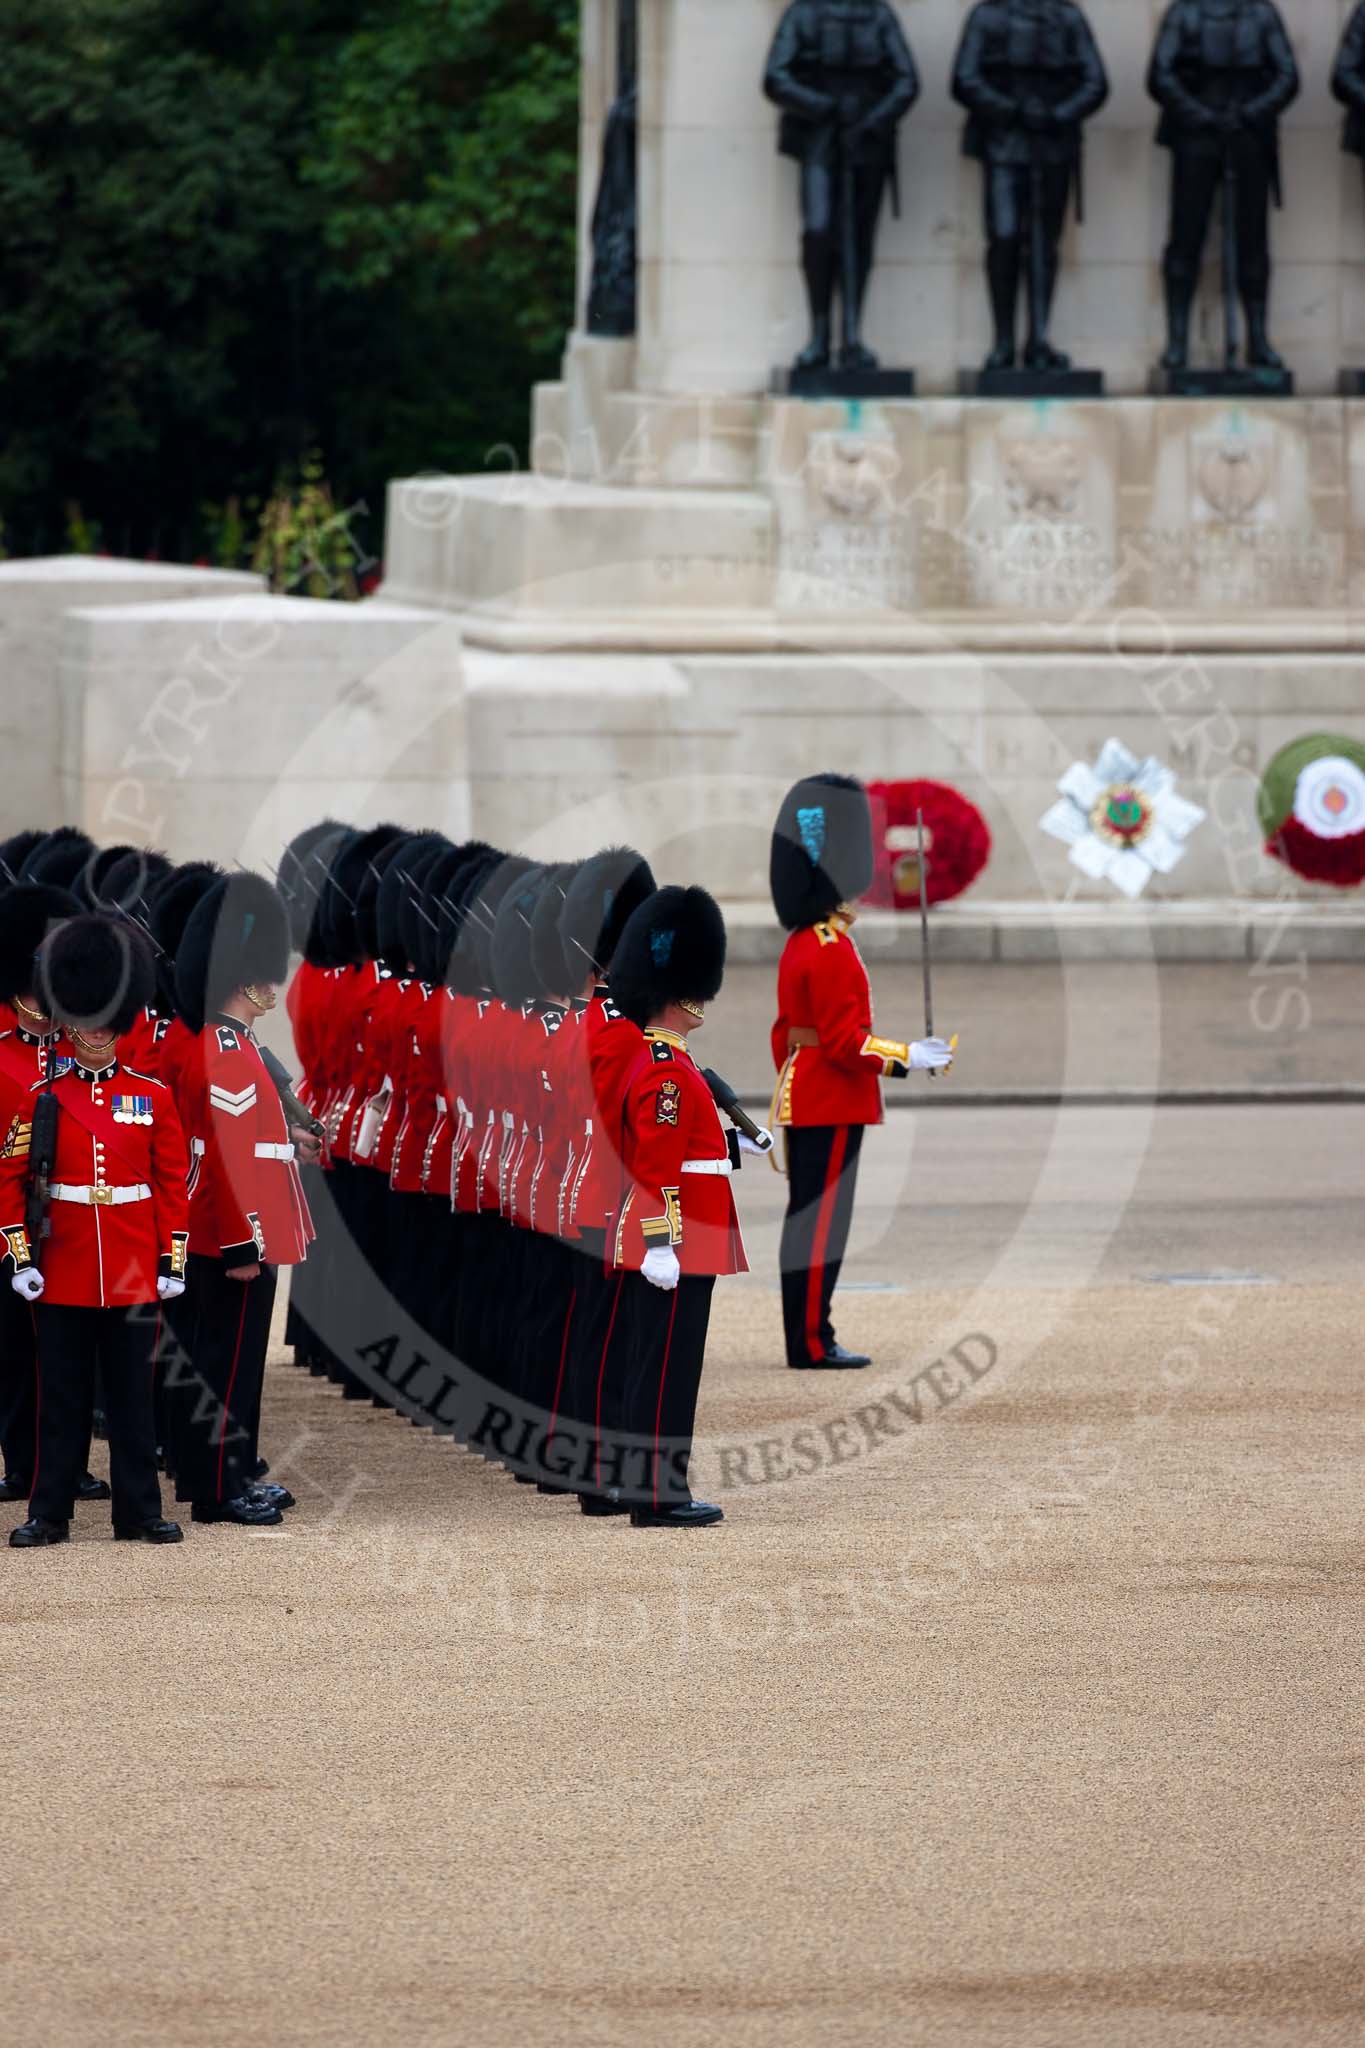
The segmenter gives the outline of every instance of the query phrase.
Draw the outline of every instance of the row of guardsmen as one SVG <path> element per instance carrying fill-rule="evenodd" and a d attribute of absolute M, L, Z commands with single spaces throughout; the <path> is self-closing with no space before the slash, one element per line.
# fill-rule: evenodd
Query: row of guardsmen
<path fill-rule="evenodd" d="M 64 1541 L 85 1479 L 96 1392 L 107 1416 L 115 1535 L 175 1542 L 181 1530 L 161 1517 L 158 1458 L 196 1520 L 269 1527 L 294 1502 L 264 1482 L 258 1441 L 265 1358 L 279 1266 L 295 1266 L 286 1332 L 299 1365 L 450 1435 L 541 1491 L 642 1527 L 702 1527 L 723 1519 L 688 1484 L 693 1426 L 715 1279 L 747 1268 L 731 1181 L 746 1153 L 770 1153 L 773 1140 L 690 1049 L 725 974 L 725 925 L 701 888 L 658 887 L 645 857 L 628 847 L 557 865 L 387 824 L 364 831 L 325 819 L 286 848 L 275 881 L 128 848 L 96 849 L 77 831 L 22 835 L 0 847 L 0 991 L 15 1021 L 0 1040 L 0 1215 L 10 1276 L 0 1372 L 6 1498 L 28 1493 L 31 1518 L 10 1537 L 20 1547 Z M 830 774 L 801 782 L 785 800 L 772 840 L 773 903 L 789 932 L 772 1043 L 790 1184 L 782 1274 L 788 1365 L 842 1370 L 869 1362 L 835 1341 L 829 1307 L 849 1227 L 862 1126 L 880 1120 L 882 1078 L 950 1063 L 947 1045 L 881 1040 L 851 927 L 872 867 L 870 812 L 860 783 Z M 300 1083 L 255 1036 L 297 949 L 303 958 L 287 991 Z"/>

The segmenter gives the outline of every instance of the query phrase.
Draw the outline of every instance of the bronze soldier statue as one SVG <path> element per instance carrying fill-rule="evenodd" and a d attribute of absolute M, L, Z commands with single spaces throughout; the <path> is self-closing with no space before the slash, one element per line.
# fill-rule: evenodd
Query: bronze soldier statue
<path fill-rule="evenodd" d="M 591 226 L 593 257 L 587 315 L 588 332 L 605 337 L 628 337 L 636 332 L 637 214 L 637 33 L 636 0 L 618 0 L 617 35 L 617 90 L 608 114 L 603 142 L 601 172 Z"/>
<path fill-rule="evenodd" d="M 1347 108 L 1341 146 L 1345 152 L 1365 160 L 1365 0 L 1360 0 L 1346 27 L 1338 53 L 1332 77 L 1332 89 L 1335 97 Z"/>
<path fill-rule="evenodd" d="M 1226 366 L 1233 369 L 1237 347 L 1236 301 L 1240 297 L 1247 321 L 1247 363 L 1254 368 L 1282 372 L 1285 366 L 1268 339 L 1267 317 L 1270 271 L 1268 220 L 1270 203 L 1280 204 L 1278 119 L 1300 90 L 1294 54 L 1274 0 L 1173 0 L 1161 22 L 1149 70 L 1148 91 L 1163 109 L 1156 140 L 1173 155 L 1169 234 L 1163 264 L 1167 306 L 1168 344 L 1161 366 L 1174 372 L 1187 368 L 1190 313 L 1205 239 L 1216 201 L 1222 195 Z"/>
<path fill-rule="evenodd" d="M 953 95 L 968 111 L 963 153 L 983 163 L 987 267 L 995 341 L 984 367 L 988 372 L 1014 368 L 1016 307 L 1022 278 L 1027 280 L 1029 328 L 1023 363 L 1031 370 L 1065 370 L 1070 360 L 1049 344 L 1048 327 L 1057 277 L 1059 245 L 1071 192 L 1076 191 L 1078 219 L 1082 211 L 1082 124 L 1109 96 L 1106 72 L 1084 11 L 1071 0 L 979 0 L 966 21 L 954 68 Z"/>
<path fill-rule="evenodd" d="M 793 0 L 780 21 L 765 70 L 764 92 L 781 110 L 779 149 L 801 166 L 802 256 L 812 324 L 811 340 L 796 361 L 797 370 L 825 369 L 831 363 L 833 302 L 837 292 L 842 308 L 842 338 L 837 367 L 844 370 L 876 369 L 878 358 L 861 342 L 861 311 L 873 262 L 877 223 L 888 178 L 896 189 L 896 126 L 918 97 L 919 83 L 913 57 L 889 0 Z"/>

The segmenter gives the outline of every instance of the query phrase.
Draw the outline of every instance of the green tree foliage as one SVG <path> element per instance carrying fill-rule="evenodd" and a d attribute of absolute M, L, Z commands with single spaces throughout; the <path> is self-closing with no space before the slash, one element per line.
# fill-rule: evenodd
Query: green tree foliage
<path fill-rule="evenodd" d="M 74 521 L 115 551 L 219 554 L 244 505 L 262 505 L 320 449 L 337 503 L 369 505 L 368 543 L 377 549 L 385 478 L 421 468 L 479 469 L 493 444 L 525 445 L 529 384 L 552 371 L 573 304 L 577 0 L 149 0 L 0 0 L 0 418 L 0 519 L 15 552 L 62 547 Z"/>

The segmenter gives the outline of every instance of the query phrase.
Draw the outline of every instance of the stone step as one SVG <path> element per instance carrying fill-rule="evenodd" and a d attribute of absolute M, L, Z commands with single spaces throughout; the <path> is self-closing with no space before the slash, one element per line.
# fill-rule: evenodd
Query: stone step
<path fill-rule="evenodd" d="M 1087 902 L 972 899 L 935 908 L 931 913 L 932 957 L 944 963 L 1028 963 L 1110 961 L 1158 962 L 1243 961 L 1265 968 L 1274 962 L 1351 961 L 1365 960 L 1365 900 L 1353 896 L 1342 904 L 1228 898 L 1110 905 Z M 737 901 L 724 904 L 731 960 L 740 964 L 769 964 L 778 960 L 785 938 L 767 903 Z M 858 944 L 870 962 L 917 961 L 920 956 L 919 915 L 866 910 L 857 925 Z"/>

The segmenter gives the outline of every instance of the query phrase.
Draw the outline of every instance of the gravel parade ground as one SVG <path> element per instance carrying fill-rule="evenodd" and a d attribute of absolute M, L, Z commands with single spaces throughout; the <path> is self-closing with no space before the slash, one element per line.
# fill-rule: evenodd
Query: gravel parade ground
<path fill-rule="evenodd" d="M 789 1375 L 782 1366 L 773 1252 L 782 1185 L 751 1166 L 740 1191 L 755 1274 L 720 1290 L 700 1415 L 696 1487 L 726 1507 L 724 1527 L 681 1535 L 585 1519 L 433 1436 L 276 1363 L 264 1441 L 300 1503 L 278 1532 L 195 1527 L 175 1551 L 112 1545 L 104 1508 L 82 1508 L 70 1548 L 2 1556 L 7 1904 L 0 1931 L 7 2018 L 37 2048 L 387 2043 L 614 2047 L 681 2038 L 737 2048 L 924 2043 L 983 2048 L 1272 2048 L 1363 2039 L 1361 1592 L 1365 1579 L 1359 1332 L 1359 1176 L 1365 1109 L 1273 1106 L 899 1112 L 872 1139 L 839 1330 L 877 1358 L 865 1374 Z"/>

